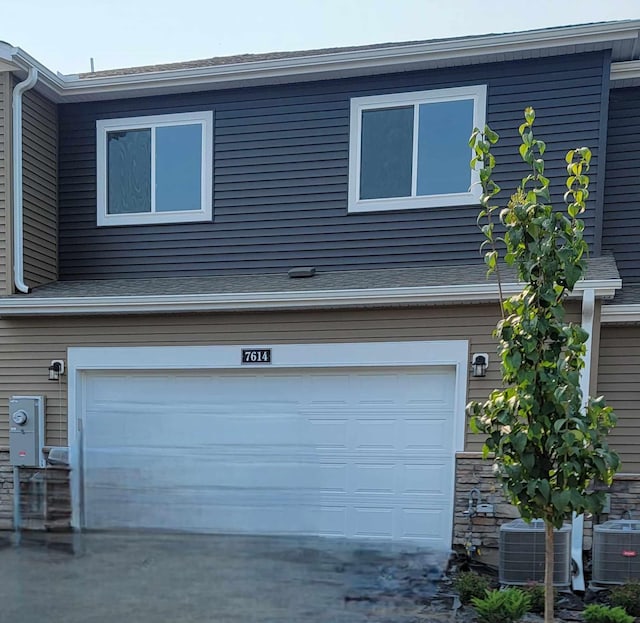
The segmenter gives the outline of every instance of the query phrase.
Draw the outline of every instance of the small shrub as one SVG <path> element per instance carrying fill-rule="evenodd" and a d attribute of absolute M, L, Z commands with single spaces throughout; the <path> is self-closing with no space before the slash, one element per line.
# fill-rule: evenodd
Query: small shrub
<path fill-rule="evenodd" d="M 516 588 L 507 588 L 501 590 L 487 591 L 485 598 L 473 598 L 472 602 L 477 612 L 480 623 L 514 623 L 519 620 L 529 611 L 530 605 L 530 597 L 523 591 Z"/>
<path fill-rule="evenodd" d="M 522 587 L 522 588 L 529 597 L 531 602 L 530 608 L 530 612 L 537 614 L 544 614 L 545 600 L 545 592 L 544 585 L 536 582 L 532 582 Z M 557 599 L 557 592 L 554 588 L 554 604 Z"/>
<path fill-rule="evenodd" d="M 588 623 L 634 623 L 634 618 L 628 614 L 626 612 L 622 607 L 611 607 L 598 604 L 591 604 L 582 612 L 584 620 Z"/>
<path fill-rule="evenodd" d="M 460 601 L 464 604 L 470 604 L 473 598 L 482 598 L 486 596 L 486 591 L 491 587 L 487 577 L 471 571 L 466 572 L 461 572 L 456 578 L 454 582 L 454 589 L 459 593 Z"/>
<path fill-rule="evenodd" d="M 609 599 L 612 606 L 624 608 L 627 613 L 636 617 L 640 617 L 640 581 L 635 580 L 611 589 Z"/>
<path fill-rule="evenodd" d="M 545 592 L 544 585 L 534 582 L 526 585 L 523 589 L 530 598 L 530 611 L 537 614 L 544 614 L 545 596 Z"/>

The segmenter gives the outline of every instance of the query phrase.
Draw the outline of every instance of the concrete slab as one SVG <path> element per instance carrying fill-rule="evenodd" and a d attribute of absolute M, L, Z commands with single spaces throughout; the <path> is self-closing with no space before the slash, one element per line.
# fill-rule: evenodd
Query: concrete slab
<path fill-rule="evenodd" d="M 446 559 L 442 553 L 424 551 L 402 552 L 395 546 L 316 538 L 214 536 L 141 533 L 87 533 L 80 535 L 23 535 L 21 545 L 0 548 L 0 617 L 3 623 L 108 623 L 300 623 L 398 623 L 434 620 L 418 616 L 433 593 Z"/>

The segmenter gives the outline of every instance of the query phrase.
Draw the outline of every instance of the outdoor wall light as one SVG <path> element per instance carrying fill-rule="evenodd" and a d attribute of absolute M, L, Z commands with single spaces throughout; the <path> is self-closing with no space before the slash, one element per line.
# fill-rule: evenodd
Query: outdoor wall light
<path fill-rule="evenodd" d="M 474 377 L 485 377 L 488 366 L 489 359 L 487 353 L 474 353 L 472 357 L 471 365 L 472 375 Z"/>
<path fill-rule="evenodd" d="M 59 377 L 64 374 L 64 370 L 65 368 L 63 360 L 52 360 L 50 365 L 48 369 L 49 373 L 49 378 L 48 376 L 49 381 L 57 381 L 61 378 Z"/>

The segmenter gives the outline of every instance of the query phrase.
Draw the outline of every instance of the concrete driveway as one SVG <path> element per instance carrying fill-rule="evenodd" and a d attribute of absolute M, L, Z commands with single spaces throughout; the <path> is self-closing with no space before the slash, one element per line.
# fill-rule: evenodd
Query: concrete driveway
<path fill-rule="evenodd" d="M 400 552 L 394 547 L 316 538 L 247 537 L 133 533 L 87 533 L 80 535 L 24 535 L 20 547 L 8 546 L 0 549 L 0 620 L 4 623 L 121 623 L 365 623 L 407 623 L 448 619 L 426 615 L 426 605 L 435 592 L 446 557 L 440 553 L 422 551 Z"/>

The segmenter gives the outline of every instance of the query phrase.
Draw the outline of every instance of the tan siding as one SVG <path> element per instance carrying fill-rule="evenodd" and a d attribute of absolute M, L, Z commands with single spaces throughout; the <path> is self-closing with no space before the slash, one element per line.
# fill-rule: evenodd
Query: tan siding
<path fill-rule="evenodd" d="M 607 403 L 613 407 L 618 418 L 618 425 L 611 435 L 611 446 L 620 453 L 622 460 L 622 472 L 640 473 L 640 419 L 639 415 L 640 401 L 640 326 L 611 326 L 603 325 L 601 331 L 597 393 L 605 396 Z"/>
<path fill-rule="evenodd" d="M 11 255 L 10 251 L 11 231 L 10 206 L 11 194 L 10 162 L 11 155 L 11 75 L 6 72 L 0 72 L 0 294 L 10 294 L 11 274 Z"/>
<path fill-rule="evenodd" d="M 49 444 L 58 444 L 66 439 L 66 375 L 59 391 L 58 385 L 47 380 L 47 369 L 52 358 L 67 358 L 66 349 L 70 346 L 200 345 L 230 344 L 274 344 L 281 343 L 469 339 L 471 352 L 488 352 L 492 362 L 486 379 L 472 379 L 469 383 L 469 396 L 474 399 L 483 399 L 499 380 L 499 367 L 496 361 L 495 344 L 491 335 L 496 319 L 496 306 L 471 306 L 417 309 L 361 310 L 346 311 L 219 314 L 147 316 L 120 316 L 80 318 L 0 319 L 0 446 L 7 443 L 7 419 L 8 399 L 11 394 L 46 395 L 48 403 L 47 431 Z M 469 440 L 468 450 L 477 450 L 481 447 L 477 440 Z"/>
<path fill-rule="evenodd" d="M 58 148 L 57 109 L 55 105 L 39 94 L 32 90 L 25 93 L 23 108 L 23 152 L 24 236 L 24 270 L 25 282 L 31 286 L 37 286 L 57 279 L 57 154 Z"/>

